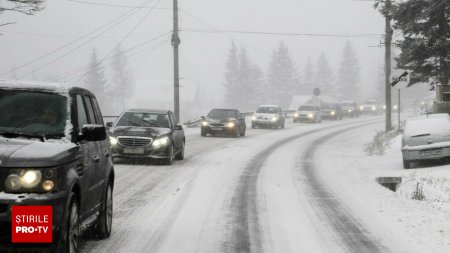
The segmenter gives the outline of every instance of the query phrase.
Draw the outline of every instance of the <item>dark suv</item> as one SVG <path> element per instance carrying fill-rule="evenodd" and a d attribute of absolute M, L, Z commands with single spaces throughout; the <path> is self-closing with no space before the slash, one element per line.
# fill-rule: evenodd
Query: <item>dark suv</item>
<path fill-rule="evenodd" d="M 89 229 L 90 234 L 98 238 L 106 238 L 110 236 L 112 223 L 114 171 L 101 113 L 95 97 L 92 93 L 85 89 L 56 84 L 15 83 L 0 80 L 0 252 L 17 251 L 29 248 L 55 252 L 78 252 L 78 239 L 82 232 Z M 52 218 L 53 244 L 11 244 L 11 208 L 18 205 L 23 206 L 52 206 L 53 212 Z"/>
<path fill-rule="evenodd" d="M 174 159 L 184 160 L 185 140 L 184 130 L 181 125 L 177 124 L 174 114 L 170 111 L 164 110 L 134 109 L 123 112 L 115 123 L 108 122 L 106 126 L 110 127 L 109 132 L 109 141 L 111 146 L 113 158 L 147 158 L 160 159 L 164 160 L 166 164 L 171 165 Z"/>

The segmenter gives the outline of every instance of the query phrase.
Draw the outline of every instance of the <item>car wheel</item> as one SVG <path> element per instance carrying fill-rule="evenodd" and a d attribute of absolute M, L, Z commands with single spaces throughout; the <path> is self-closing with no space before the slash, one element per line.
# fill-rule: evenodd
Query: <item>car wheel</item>
<path fill-rule="evenodd" d="M 234 136 L 232 136 L 236 138 L 240 137 L 240 134 L 239 127 L 236 127 L 236 129 L 234 133 Z"/>
<path fill-rule="evenodd" d="M 206 131 L 202 129 L 201 132 L 201 136 L 204 137 L 206 136 Z"/>
<path fill-rule="evenodd" d="M 255 125 L 253 124 L 251 126 L 253 130 L 255 127 Z"/>
<path fill-rule="evenodd" d="M 79 252 L 78 245 L 80 235 L 79 212 L 78 204 L 76 199 L 76 195 L 72 193 L 71 195 L 69 208 L 68 210 L 67 229 L 65 241 L 66 241 L 65 246 L 65 252 L 68 253 L 77 253 Z"/>
<path fill-rule="evenodd" d="M 244 129 L 244 130 L 241 134 L 241 136 L 245 136 L 246 134 L 246 129 Z"/>
<path fill-rule="evenodd" d="M 112 226 L 113 212 L 113 189 L 112 184 L 113 183 L 109 182 L 107 188 L 102 205 L 101 206 L 99 215 L 96 226 L 94 228 L 94 234 L 96 238 L 102 239 L 109 238 L 111 233 Z"/>
<path fill-rule="evenodd" d="M 285 125 L 285 124 L 284 120 L 282 124 L 281 123 L 281 128 L 284 129 Z"/>
<path fill-rule="evenodd" d="M 404 169 L 410 169 L 411 167 L 411 162 L 407 160 L 404 160 L 403 158 L 403 165 Z"/>
<path fill-rule="evenodd" d="M 168 153 L 168 157 L 165 162 L 167 166 L 168 165 L 172 165 L 173 164 L 174 156 L 174 149 L 173 145 L 174 144 L 170 145 Z"/>
<path fill-rule="evenodd" d="M 185 144 L 185 142 L 183 141 L 181 149 L 181 151 L 177 154 L 175 158 L 178 160 L 184 160 Z"/>

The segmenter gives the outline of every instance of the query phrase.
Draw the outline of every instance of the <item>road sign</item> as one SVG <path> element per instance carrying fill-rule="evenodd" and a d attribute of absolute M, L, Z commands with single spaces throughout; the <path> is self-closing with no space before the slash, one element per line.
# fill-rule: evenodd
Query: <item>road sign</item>
<path fill-rule="evenodd" d="M 321 90 L 319 88 L 315 88 L 313 91 L 313 93 L 315 96 L 319 96 L 321 94 Z"/>
<path fill-rule="evenodd" d="M 399 89 L 408 87 L 410 80 L 409 76 L 410 76 L 408 72 L 404 70 L 395 70 L 391 76 L 391 86 Z"/>

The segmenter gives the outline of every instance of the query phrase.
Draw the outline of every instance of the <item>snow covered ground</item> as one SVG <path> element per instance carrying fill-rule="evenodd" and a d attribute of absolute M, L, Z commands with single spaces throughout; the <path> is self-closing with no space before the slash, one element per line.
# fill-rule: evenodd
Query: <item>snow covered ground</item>
<path fill-rule="evenodd" d="M 112 237 L 106 240 L 87 240 L 82 243 L 81 252 L 282 252 L 449 252 L 449 235 L 448 190 L 448 166 L 403 171 L 397 139 L 384 157 L 369 157 L 363 152 L 365 144 L 371 141 L 377 130 L 381 129 L 382 117 L 365 117 L 358 119 L 345 119 L 341 121 L 325 121 L 320 124 L 294 124 L 288 121 L 284 130 L 247 129 L 247 136 L 242 138 L 200 137 L 198 128 L 186 128 L 186 160 L 176 161 L 172 167 L 144 163 L 116 165 L 115 206 Z M 397 194 L 375 183 L 375 177 L 384 176 L 404 176 L 404 182 Z M 427 201 L 415 201 L 408 198 L 417 180 L 422 181 L 431 183 L 423 186 Z"/>
<path fill-rule="evenodd" d="M 321 174 L 340 196 L 357 212 L 366 217 L 365 221 L 374 229 L 378 229 L 382 233 L 391 234 L 383 238 L 396 238 L 417 252 L 450 252 L 450 165 L 441 166 L 435 163 L 426 165 L 422 167 L 408 170 L 403 169 L 401 151 L 401 135 L 395 138 L 384 156 L 369 156 L 363 151 L 365 144 L 371 142 L 375 134 L 383 129 L 383 125 L 379 124 L 355 130 L 335 137 L 319 150 L 317 158 L 320 163 Z M 376 177 L 402 177 L 403 182 L 397 192 L 393 192 L 379 185 L 376 181 Z M 418 183 L 423 189 L 425 200 L 421 201 L 411 199 Z"/>

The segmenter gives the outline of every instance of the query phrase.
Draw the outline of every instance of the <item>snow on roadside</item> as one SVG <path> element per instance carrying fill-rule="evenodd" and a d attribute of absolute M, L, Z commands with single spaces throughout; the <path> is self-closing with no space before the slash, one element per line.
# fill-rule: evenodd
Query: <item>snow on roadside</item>
<path fill-rule="evenodd" d="M 410 246 L 411 250 L 418 252 L 450 252 L 450 165 L 419 168 L 407 170 L 403 169 L 400 147 L 400 137 L 395 138 L 386 152 L 383 156 L 368 156 L 364 151 L 365 144 L 371 142 L 375 134 L 383 129 L 381 125 L 374 125 L 355 130 L 335 137 L 320 149 L 317 155 L 320 166 L 320 174 L 329 184 L 335 192 L 339 196 L 371 227 L 381 234 L 390 234 L 386 238 L 391 238 L 390 242 L 383 242 L 390 245 L 394 252 L 398 241 Z M 381 186 L 376 182 L 376 178 L 381 176 L 402 177 L 403 182 L 397 192 L 393 192 Z M 418 182 L 422 186 L 425 197 L 425 201 L 412 200 L 411 196 Z"/>

